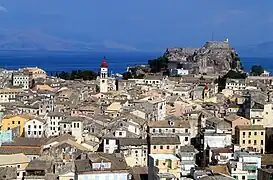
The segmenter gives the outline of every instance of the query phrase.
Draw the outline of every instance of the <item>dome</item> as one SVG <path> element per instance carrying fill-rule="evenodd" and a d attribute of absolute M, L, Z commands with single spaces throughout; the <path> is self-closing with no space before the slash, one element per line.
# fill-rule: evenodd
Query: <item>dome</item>
<path fill-rule="evenodd" d="M 108 68 L 108 65 L 105 58 L 104 58 L 101 64 L 101 68 Z"/>

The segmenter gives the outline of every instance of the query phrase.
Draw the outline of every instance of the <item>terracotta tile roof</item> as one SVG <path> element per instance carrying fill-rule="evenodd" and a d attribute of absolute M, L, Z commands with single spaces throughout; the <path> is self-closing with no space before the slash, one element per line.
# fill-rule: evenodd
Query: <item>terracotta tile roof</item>
<path fill-rule="evenodd" d="M 261 125 L 240 125 L 235 127 L 238 128 L 240 130 L 265 130 L 265 128 Z"/>
<path fill-rule="evenodd" d="M 170 125 L 170 122 L 168 120 L 164 120 L 162 121 L 157 121 L 149 122 L 148 125 L 150 128 L 172 128 L 170 127 L 179 128 L 177 127 L 182 128 L 190 128 L 190 126 L 189 121 L 183 120 L 175 120 L 171 121 L 173 122 L 173 125 Z"/>
<path fill-rule="evenodd" d="M 209 166 L 209 169 L 211 169 L 213 173 L 217 173 L 227 175 L 229 176 L 230 174 L 227 166 L 225 165 L 217 165 L 215 166 Z"/>
<path fill-rule="evenodd" d="M 169 136 L 167 137 L 151 137 L 150 140 L 150 145 L 176 145 L 180 144 L 180 140 L 179 140 L 178 136 Z"/>

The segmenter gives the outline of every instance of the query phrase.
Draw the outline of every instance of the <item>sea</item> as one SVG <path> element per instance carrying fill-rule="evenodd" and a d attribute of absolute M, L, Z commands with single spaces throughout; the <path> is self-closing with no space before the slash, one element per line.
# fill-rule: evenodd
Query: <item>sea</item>
<path fill-rule="evenodd" d="M 126 71 L 127 67 L 142 64 L 147 64 L 148 60 L 156 58 L 162 55 L 162 52 L 99 52 L 58 52 L 45 52 L 11 51 L 0 51 L 0 68 L 4 68 L 10 70 L 14 70 L 25 67 L 38 67 L 46 70 L 48 74 L 54 74 L 61 71 L 70 72 L 73 70 L 90 70 L 99 71 L 100 65 L 102 61 L 105 57 L 109 66 L 109 71 L 112 73 L 121 73 Z M 272 73 L 273 71 L 273 58 L 249 57 L 241 57 L 241 59 L 244 69 L 249 72 L 252 65 L 260 65 L 268 71 Z"/>

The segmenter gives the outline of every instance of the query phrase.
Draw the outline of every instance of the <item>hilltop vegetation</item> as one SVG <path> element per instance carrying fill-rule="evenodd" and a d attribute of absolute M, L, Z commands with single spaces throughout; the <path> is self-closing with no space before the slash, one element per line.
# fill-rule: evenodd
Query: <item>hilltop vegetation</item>
<path fill-rule="evenodd" d="M 59 73 L 56 73 L 55 76 L 61 78 L 61 79 L 70 80 L 80 79 L 87 80 L 95 80 L 97 78 L 98 74 L 98 73 L 91 70 L 74 70 L 70 72 L 65 72 L 63 71 Z"/>

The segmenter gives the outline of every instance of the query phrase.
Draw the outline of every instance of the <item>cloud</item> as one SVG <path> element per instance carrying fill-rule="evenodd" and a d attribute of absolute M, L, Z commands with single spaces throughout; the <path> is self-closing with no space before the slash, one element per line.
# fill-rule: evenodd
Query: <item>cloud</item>
<path fill-rule="evenodd" d="M 0 12 L 8 12 L 8 11 L 5 7 L 0 5 Z"/>

